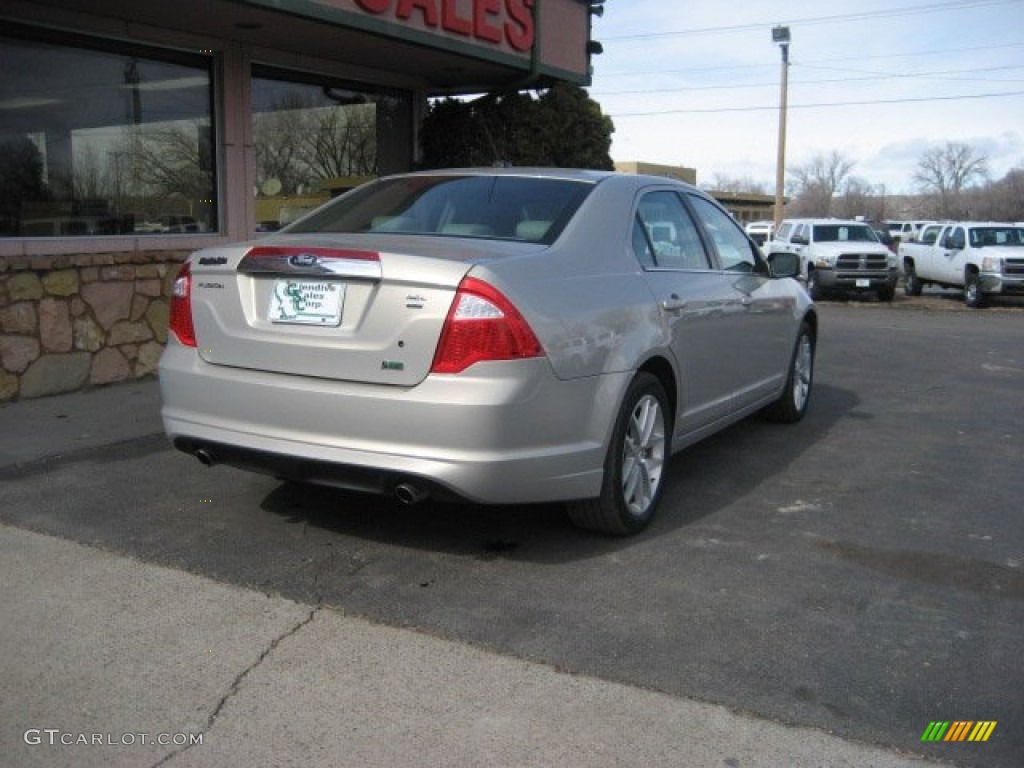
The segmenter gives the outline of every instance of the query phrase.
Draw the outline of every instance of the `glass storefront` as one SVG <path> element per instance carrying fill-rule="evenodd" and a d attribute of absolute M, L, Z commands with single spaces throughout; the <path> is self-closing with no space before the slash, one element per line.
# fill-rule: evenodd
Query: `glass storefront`
<path fill-rule="evenodd" d="M 14 25 L 0 34 L 0 238 L 76 237 L 226 232 L 218 203 L 227 193 L 217 175 L 219 158 L 214 94 L 218 81 L 214 54 L 173 50 Z M 337 195 L 379 175 L 408 170 L 412 165 L 413 105 L 411 92 L 380 88 L 310 73 L 298 73 L 257 64 L 251 68 L 252 172 L 256 231 L 273 231 Z M 251 74 L 233 71 L 232 85 Z"/>
<path fill-rule="evenodd" d="M 0 237 L 100 236 L 213 232 L 218 231 L 216 163 L 214 153 L 213 58 L 202 54 L 146 48 L 88 38 L 8 29 L 0 35 L 0 207 Z"/>

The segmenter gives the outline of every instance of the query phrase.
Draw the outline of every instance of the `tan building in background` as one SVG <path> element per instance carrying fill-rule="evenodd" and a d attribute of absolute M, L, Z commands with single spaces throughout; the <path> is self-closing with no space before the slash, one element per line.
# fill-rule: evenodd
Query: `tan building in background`
<path fill-rule="evenodd" d="M 772 220 L 774 215 L 774 196 L 770 195 L 750 193 L 740 193 L 706 190 L 710 194 L 728 210 L 739 223 L 744 224 L 754 221 Z M 615 162 L 615 170 L 621 173 L 641 174 L 671 178 L 697 186 L 697 170 L 693 168 L 636 161 Z"/>
<path fill-rule="evenodd" d="M 660 176 L 673 179 L 694 185 L 696 185 L 697 173 L 696 169 L 682 166 L 675 166 L 636 161 L 623 161 L 614 163 L 615 170 L 621 173 Z"/>

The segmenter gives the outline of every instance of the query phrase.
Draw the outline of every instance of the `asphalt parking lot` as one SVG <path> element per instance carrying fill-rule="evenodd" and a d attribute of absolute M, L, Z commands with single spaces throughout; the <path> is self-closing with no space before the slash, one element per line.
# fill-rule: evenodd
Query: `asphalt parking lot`
<path fill-rule="evenodd" d="M 816 385 L 808 418 L 791 428 L 752 418 L 675 457 L 660 516 L 642 536 L 621 540 L 583 534 L 570 526 L 559 506 L 483 508 L 429 503 L 410 508 L 329 490 L 298 487 L 224 468 L 208 469 L 168 448 L 160 435 L 76 435 L 74 412 L 50 413 L 38 429 L 70 429 L 72 447 L 58 456 L 5 455 L 0 494 L 0 521 L 16 528 L 39 532 L 311 605 L 327 605 L 385 625 L 403 627 L 572 673 L 692 700 L 959 765 L 1019 767 L 1024 757 L 1024 532 L 1019 519 L 1024 448 L 1022 307 L 1013 301 L 984 311 L 963 311 L 951 293 L 887 306 L 868 301 L 823 302 Z M 986 743 L 921 743 L 926 727 L 935 720 L 997 721 Z M 131 415 L 133 385 L 125 385 L 122 408 Z M 623 722 L 624 740 L 637 724 Z"/>

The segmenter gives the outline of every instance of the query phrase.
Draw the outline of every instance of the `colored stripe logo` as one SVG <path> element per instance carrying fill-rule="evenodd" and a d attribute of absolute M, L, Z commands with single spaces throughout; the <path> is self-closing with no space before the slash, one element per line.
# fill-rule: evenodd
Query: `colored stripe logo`
<path fill-rule="evenodd" d="M 983 742 L 988 740 L 997 725 L 997 721 L 931 721 L 921 737 L 921 742 L 936 742 L 940 741 L 953 742 Z"/>

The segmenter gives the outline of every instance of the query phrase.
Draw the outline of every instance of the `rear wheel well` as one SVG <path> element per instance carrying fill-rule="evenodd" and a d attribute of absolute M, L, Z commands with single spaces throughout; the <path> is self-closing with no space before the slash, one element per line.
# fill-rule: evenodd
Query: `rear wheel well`
<path fill-rule="evenodd" d="M 650 373 L 659 380 L 669 400 L 670 413 L 668 421 L 669 425 L 674 425 L 677 408 L 678 396 L 675 373 L 669 362 L 664 357 L 654 357 L 644 362 L 637 371 Z"/>
<path fill-rule="evenodd" d="M 810 329 L 812 339 L 816 344 L 818 329 L 818 317 L 816 312 L 810 310 L 803 319 Z"/>

